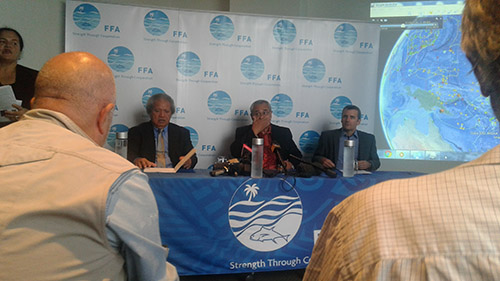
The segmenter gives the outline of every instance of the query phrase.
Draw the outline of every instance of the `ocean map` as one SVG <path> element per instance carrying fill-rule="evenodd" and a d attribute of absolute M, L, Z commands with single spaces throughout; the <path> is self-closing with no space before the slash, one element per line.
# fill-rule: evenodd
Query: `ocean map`
<path fill-rule="evenodd" d="M 481 95 L 478 83 L 471 69 L 471 65 L 460 48 L 461 32 L 460 33 L 461 16 L 443 16 L 443 25 L 441 29 L 423 29 L 405 30 L 394 46 L 385 66 L 380 85 L 380 115 L 384 134 L 390 149 L 382 153 L 384 158 L 395 158 L 468 161 L 477 157 L 499 143 L 498 124 L 490 105 L 489 99 Z"/>

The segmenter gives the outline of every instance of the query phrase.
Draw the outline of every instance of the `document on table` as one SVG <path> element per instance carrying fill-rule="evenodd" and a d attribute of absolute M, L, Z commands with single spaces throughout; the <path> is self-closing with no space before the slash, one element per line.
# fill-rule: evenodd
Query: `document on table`
<path fill-rule="evenodd" d="M 185 162 L 189 159 L 196 153 L 196 149 L 194 148 L 192 148 L 183 158 L 183 159 L 179 161 L 177 165 L 173 168 L 157 168 L 155 167 L 145 168 L 143 171 L 147 173 L 175 173 L 183 166 Z"/>
<path fill-rule="evenodd" d="M 5 117 L 4 116 L 4 111 L 9 110 L 16 110 L 12 107 L 12 103 L 13 104 L 21 105 L 22 101 L 18 100 L 16 100 L 14 93 L 11 86 L 9 85 L 5 85 L 7 86 L 0 86 L 0 113 L 1 111 L 0 122 L 10 121 L 9 120 L 9 119 Z"/>

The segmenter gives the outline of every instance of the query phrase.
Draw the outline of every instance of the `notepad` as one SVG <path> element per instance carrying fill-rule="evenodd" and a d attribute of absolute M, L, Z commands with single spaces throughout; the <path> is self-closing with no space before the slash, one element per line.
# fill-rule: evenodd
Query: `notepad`
<path fill-rule="evenodd" d="M 185 162 L 189 159 L 196 153 L 196 149 L 194 148 L 192 148 L 184 157 L 183 159 L 179 161 L 175 167 L 171 168 L 161 168 L 153 167 L 145 168 L 143 171 L 147 173 L 175 173 L 183 166 Z"/>

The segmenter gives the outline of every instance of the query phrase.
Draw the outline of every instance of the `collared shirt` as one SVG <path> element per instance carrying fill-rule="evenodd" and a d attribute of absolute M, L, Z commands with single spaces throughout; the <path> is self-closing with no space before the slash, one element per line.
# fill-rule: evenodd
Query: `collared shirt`
<path fill-rule="evenodd" d="M 164 148 L 163 150 L 165 155 L 166 165 L 167 169 L 169 167 L 173 167 L 173 165 L 171 159 L 169 158 L 168 151 L 168 124 L 167 126 L 163 128 L 162 135 L 164 142 Z M 155 146 L 155 148 L 158 147 L 158 135 L 161 130 L 162 129 L 154 128 Z M 156 164 L 158 164 L 157 158 L 156 160 Z"/>
<path fill-rule="evenodd" d="M 356 130 L 351 136 L 347 136 L 347 134 L 342 129 L 342 133 L 339 140 L 339 147 L 338 156 L 337 160 L 336 167 L 339 170 L 343 170 L 344 142 L 346 140 L 354 140 L 355 144 L 354 149 L 355 155 L 354 159 L 356 160 L 358 157 L 358 152 L 359 142 L 358 131 Z"/>
<path fill-rule="evenodd" d="M 166 272 L 167 264 L 165 260 L 166 255 L 165 250 L 162 246 L 160 237 L 158 211 L 155 198 L 149 186 L 148 177 L 137 169 L 132 169 L 119 176 L 109 189 L 106 205 L 105 219 L 106 223 L 106 234 L 111 247 L 123 256 L 127 267 L 128 280 L 178 280 L 177 273 Z M 28 112 L 22 117 L 28 119 L 41 119 L 65 128 L 95 143 L 86 133 L 64 114 L 48 110 L 36 109 Z"/>

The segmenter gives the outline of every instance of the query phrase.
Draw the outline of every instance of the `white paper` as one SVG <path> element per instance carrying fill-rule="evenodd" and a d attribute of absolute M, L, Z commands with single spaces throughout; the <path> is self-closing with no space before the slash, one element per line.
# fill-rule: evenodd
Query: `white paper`
<path fill-rule="evenodd" d="M 21 105 L 23 101 L 17 100 L 16 101 L 15 96 L 11 86 L 9 85 L 5 85 L 7 86 L 0 86 L 0 111 L 11 110 L 17 110 L 11 105 L 14 104 Z M 9 119 L 3 116 L 0 116 L 0 122 L 10 121 Z"/>

